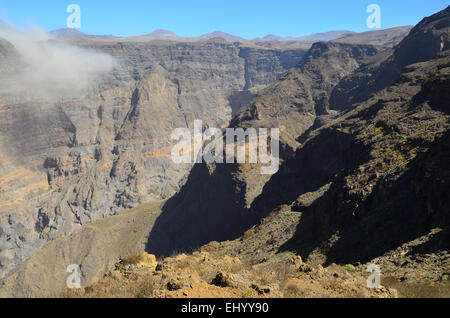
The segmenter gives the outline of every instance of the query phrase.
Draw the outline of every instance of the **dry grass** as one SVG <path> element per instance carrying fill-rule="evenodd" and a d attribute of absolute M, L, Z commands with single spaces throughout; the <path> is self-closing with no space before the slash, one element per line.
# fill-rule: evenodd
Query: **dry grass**
<path fill-rule="evenodd" d="M 396 289 L 399 293 L 399 297 L 406 298 L 450 298 L 450 281 L 443 284 L 419 283 L 411 283 L 401 282 L 396 279 L 392 277 L 383 277 L 382 282 L 384 286 Z"/>
<path fill-rule="evenodd" d="M 284 297 L 291 298 L 298 298 L 304 296 L 305 293 L 303 288 L 302 288 L 298 282 L 294 281 L 289 281 L 286 285 L 283 291 Z"/>
<path fill-rule="evenodd" d="M 153 294 L 154 290 L 158 287 L 153 277 L 149 276 L 147 276 L 143 278 L 143 279 L 138 285 L 135 292 L 135 297 L 138 298 L 149 298 L 153 296 Z"/>
<path fill-rule="evenodd" d="M 136 252 L 127 256 L 121 260 L 120 264 L 125 265 L 135 265 L 140 263 L 143 259 L 142 252 Z"/>

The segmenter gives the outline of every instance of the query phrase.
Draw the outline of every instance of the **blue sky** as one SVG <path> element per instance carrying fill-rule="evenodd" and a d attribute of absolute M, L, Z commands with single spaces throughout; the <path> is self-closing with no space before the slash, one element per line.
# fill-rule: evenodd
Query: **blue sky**
<path fill-rule="evenodd" d="M 450 0 L 292 0 L 169 0 L 68 0 L 48 1 L 0 0 L 0 19 L 22 28 L 37 25 L 47 30 L 66 27 L 66 20 L 69 15 L 65 10 L 69 4 L 78 4 L 81 8 L 81 31 L 90 34 L 109 34 L 124 36 L 149 33 L 156 29 L 169 29 L 181 36 L 197 36 L 214 31 L 219 30 L 247 38 L 261 37 L 270 34 L 285 36 L 297 36 L 332 30 L 368 31 L 366 20 L 369 14 L 365 10 L 372 3 L 380 5 L 382 28 L 416 24 L 424 17 L 443 9 L 450 4 Z"/>

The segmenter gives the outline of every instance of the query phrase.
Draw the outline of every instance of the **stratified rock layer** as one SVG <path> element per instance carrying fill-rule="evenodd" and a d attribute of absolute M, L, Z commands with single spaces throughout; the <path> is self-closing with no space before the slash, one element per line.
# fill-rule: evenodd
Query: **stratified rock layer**
<path fill-rule="evenodd" d="M 174 165 L 171 159 L 171 134 L 175 128 L 192 127 L 195 119 L 202 119 L 205 126 L 222 127 L 227 125 L 233 113 L 248 102 L 258 90 L 278 79 L 281 74 L 298 63 L 305 51 L 299 50 L 260 49 L 221 43 L 132 43 L 79 41 L 73 44 L 92 50 L 108 53 L 116 59 L 117 65 L 113 71 L 103 76 L 98 85 L 75 100 L 62 97 L 57 101 L 39 100 L 31 96 L 18 96 L 6 94 L 0 97 L 0 278 L 28 257 L 44 243 L 61 235 L 68 235 L 96 219 L 113 215 L 142 203 L 167 198 L 179 189 L 192 165 Z M 0 77 L 5 80 L 20 66 L 21 57 L 10 42 L 0 40 Z"/>

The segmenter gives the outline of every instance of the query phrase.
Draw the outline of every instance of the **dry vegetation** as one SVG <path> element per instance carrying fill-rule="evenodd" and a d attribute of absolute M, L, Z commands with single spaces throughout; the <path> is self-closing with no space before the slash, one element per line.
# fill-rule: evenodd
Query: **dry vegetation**
<path fill-rule="evenodd" d="M 146 297 L 188 297 L 192 298 L 203 297 L 249 298 L 258 297 L 395 297 L 397 291 L 383 287 L 377 290 L 370 290 L 366 287 L 365 278 L 360 272 L 351 271 L 347 268 L 335 265 L 325 268 L 320 266 L 314 267 L 302 262 L 301 257 L 286 253 L 282 254 L 274 260 L 267 264 L 251 265 L 243 263 L 239 258 L 227 256 L 216 257 L 212 253 L 196 251 L 191 255 L 182 254 L 164 259 L 159 263 L 153 263 L 151 268 L 145 260 L 154 259 L 154 257 L 144 253 L 130 255 L 119 262 L 114 270 L 108 273 L 102 280 L 91 286 L 76 290 L 66 290 L 59 296 L 64 297 Z"/>

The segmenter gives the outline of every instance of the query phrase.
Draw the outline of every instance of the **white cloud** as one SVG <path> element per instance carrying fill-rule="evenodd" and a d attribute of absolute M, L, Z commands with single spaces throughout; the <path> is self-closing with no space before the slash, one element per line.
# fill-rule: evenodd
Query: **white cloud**
<path fill-rule="evenodd" d="M 0 24 L 0 37 L 5 39 L 14 45 L 20 56 L 19 71 L 9 75 L 3 82 L 0 88 L 1 93 L 25 96 L 32 98 L 57 99 L 66 97 L 75 98 L 100 81 L 101 75 L 112 70 L 115 64 L 114 58 L 107 54 L 79 47 L 51 39 L 47 33 L 37 27 L 29 31 L 21 31 L 7 24 Z"/>

